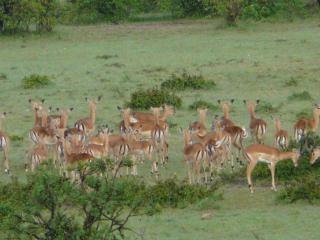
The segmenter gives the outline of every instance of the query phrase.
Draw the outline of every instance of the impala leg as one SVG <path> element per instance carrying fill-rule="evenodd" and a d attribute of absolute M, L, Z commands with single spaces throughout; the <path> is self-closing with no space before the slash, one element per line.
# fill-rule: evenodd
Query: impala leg
<path fill-rule="evenodd" d="M 5 173 L 9 174 L 9 166 L 8 153 L 8 149 L 6 146 L 4 149 L 3 147 L 4 157 L 4 163 Z"/>
<path fill-rule="evenodd" d="M 247 167 L 246 175 L 247 175 L 248 186 L 251 193 L 255 192 L 254 191 L 253 188 L 252 180 L 251 178 L 252 172 L 256 165 L 256 162 L 251 160 Z"/>
<path fill-rule="evenodd" d="M 271 189 L 275 191 L 277 191 L 277 189 L 275 183 L 275 164 L 273 163 L 271 163 L 269 168 L 270 168 L 272 179 L 272 187 Z"/>

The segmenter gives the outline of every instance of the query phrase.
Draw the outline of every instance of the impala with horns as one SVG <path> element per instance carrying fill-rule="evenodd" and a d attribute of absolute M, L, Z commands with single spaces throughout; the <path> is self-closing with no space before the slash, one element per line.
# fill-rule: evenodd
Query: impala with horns
<path fill-rule="evenodd" d="M 272 180 L 272 190 L 276 191 L 275 174 L 276 164 L 280 161 L 291 159 L 295 167 L 299 166 L 298 165 L 298 160 L 300 156 L 300 152 L 295 150 L 284 152 L 281 151 L 276 148 L 264 145 L 258 144 L 253 144 L 244 149 L 244 155 L 248 161 L 247 170 L 246 172 L 249 189 L 252 194 L 253 192 L 253 186 L 251 178 L 252 172 L 258 162 L 267 163 L 269 168 L 271 172 Z"/>
<path fill-rule="evenodd" d="M 6 114 L 7 116 L 6 112 L 2 112 L 4 113 L 0 114 L 0 150 L 4 151 L 3 152 L 4 159 L 3 161 L 4 169 L 5 173 L 9 174 L 9 161 L 8 157 L 9 145 L 9 139 L 7 135 L 2 131 L 2 122 L 4 118 L 5 120 Z"/>
<path fill-rule="evenodd" d="M 74 127 L 79 129 L 79 130 L 84 132 L 86 135 L 90 135 L 95 129 L 96 113 L 96 104 L 101 100 L 102 96 L 99 96 L 96 101 L 94 100 L 88 100 L 86 97 L 86 101 L 88 101 L 89 112 L 89 116 L 85 118 L 83 118 L 75 122 Z"/>
<path fill-rule="evenodd" d="M 260 100 L 259 99 L 255 101 L 257 102 L 248 102 L 245 100 L 242 101 L 246 104 L 250 119 L 249 130 L 250 128 L 250 133 L 254 142 L 261 144 L 263 143 L 263 139 L 265 134 L 266 134 L 266 130 L 267 124 L 264 120 L 256 118 L 255 113 L 255 108 L 258 103 L 259 105 Z"/>
<path fill-rule="evenodd" d="M 320 106 L 317 104 L 315 104 L 315 106 L 313 110 L 313 115 L 311 119 L 303 118 L 298 119 L 294 126 L 294 133 L 295 139 L 296 141 L 300 141 L 301 137 L 306 134 L 307 131 L 316 132 L 318 128 L 319 122 L 320 110 Z"/>

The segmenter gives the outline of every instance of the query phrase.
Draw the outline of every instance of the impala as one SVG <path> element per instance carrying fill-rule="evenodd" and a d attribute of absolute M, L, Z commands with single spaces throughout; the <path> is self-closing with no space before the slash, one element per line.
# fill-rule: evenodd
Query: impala
<path fill-rule="evenodd" d="M 131 114 L 133 121 L 130 122 L 132 122 L 139 121 L 137 122 L 142 122 L 142 123 L 146 121 L 154 121 L 154 117 L 153 113 L 145 112 L 132 112 Z M 165 122 L 169 116 L 173 115 L 175 112 L 175 111 L 173 107 L 168 105 L 164 105 L 163 110 L 163 111 L 162 115 L 159 115 L 159 120 Z M 119 110 L 119 107 L 118 108 Z"/>
<path fill-rule="evenodd" d="M 89 116 L 85 118 L 83 118 L 77 121 L 75 121 L 77 122 L 73 125 L 81 131 L 83 131 L 86 135 L 90 135 L 94 130 L 95 129 L 96 111 L 96 104 L 101 100 L 101 96 L 99 96 L 97 100 L 98 101 L 90 100 L 88 101 L 89 111 Z"/>
<path fill-rule="evenodd" d="M 45 100 L 43 98 L 41 102 L 42 103 L 35 101 L 33 101 L 30 99 L 28 100 L 32 107 L 32 109 L 34 113 L 34 127 L 41 127 L 41 124 L 42 118 L 39 114 L 42 110 L 42 104 L 43 104 Z"/>
<path fill-rule="evenodd" d="M 57 129 L 65 129 L 67 126 L 68 116 L 71 111 L 73 111 L 73 108 L 68 108 L 70 109 L 63 109 L 60 114 L 53 115 L 49 115 L 48 117 L 47 124 L 50 128 Z M 58 113 L 60 110 L 58 107 L 57 109 Z"/>
<path fill-rule="evenodd" d="M 299 166 L 298 165 L 298 160 L 300 156 L 299 152 L 294 150 L 294 151 L 283 152 L 274 147 L 270 147 L 265 145 L 257 144 L 253 144 L 244 149 L 244 154 L 248 162 L 247 170 L 246 172 L 249 189 L 252 194 L 253 192 L 253 185 L 251 179 L 251 174 L 255 167 L 258 162 L 262 162 L 267 163 L 269 168 L 271 172 L 272 180 L 272 190 L 276 191 L 275 176 L 275 172 L 276 164 L 280 161 L 288 159 L 291 159 L 295 167 Z"/>
<path fill-rule="evenodd" d="M 301 137 L 306 134 L 306 131 L 316 132 L 318 128 L 319 122 L 320 110 L 320 106 L 317 104 L 315 104 L 315 106 L 313 110 L 313 116 L 311 119 L 301 118 L 298 120 L 297 121 L 294 126 L 294 134 L 296 141 L 300 141 Z"/>
<path fill-rule="evenodd" d="M 38 166 L 44 161 L 47 159 L 48 159 L 48 151 L 46 145 L 40 143 L 40 144 L 35 145 L 33 148 L 28 151 L 28 157 L 30 165 L 30 170 L 33 171 L 35 170 L 37 166 Z M 28 168 L 26 163 L 25 168 L 25 170 L 28 171 Z"/>
<path fill-rule="evenodd" d="M 281 130 L 281 126 L 280 119 L 278 118 L 273 118 L 274 122 L 275 129 L 274 140 L 274 147 L 281 149 L 287 149 L 288 145 L 288 132 L 282 129 Z"/>
<path fill-rule="evenodd" d="M 100 159 L 104 157 L 106 157 L 109 152 L 109 134 L 107 133 L 105 133 L 101 136 L 103 140 L 103 144 L 102 145 L 92 144 L 92 143 L 87 145 L 85 148 L 84 152 L 85 152 L 91 155 L 95 158 Z"/>
<path fill-rule="evenodd" d="M 3 152 L 4 158 L 4 168 L 5 173 L 9 174 L 9 161 L 8 157 L 9 143 L 9 139 L 7 135 L 2 131 L 2 122 L 3 120 L 6 116 L 6 112 L 3 112 L 0 116 L 0 150 L 4 151 Z"/>
<path fill-rule="evenodd" d="M 250 132 L 254 142 L 256 142 L 260 144 L 263 142 L 263 138 L 266 132 L 266 128 L 267 124 L 264 120 L 256 118 L 255 113 L 255 108 L 256 104 L 259 104 L 260 100 L 256 100 L 256 103 L 252 102 L 248 102 L 245 100 L 242 101 L 247 105 L 247 109 L 249 114 L 250 120 L 249 129 L 250 127 Z"/>

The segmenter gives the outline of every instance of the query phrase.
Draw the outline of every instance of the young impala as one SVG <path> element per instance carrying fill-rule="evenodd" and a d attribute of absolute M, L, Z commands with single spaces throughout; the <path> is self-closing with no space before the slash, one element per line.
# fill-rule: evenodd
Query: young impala
<path fill-rule="evenodd" d="M 257 144 L 253 144 L 244 149 L 244 154 L 248 162 L 247 170 L 246 172 L 249 189 L 252 194 L 253 192 L 253 186 L 251 178 L 251 174 L 255 167 L 258 162 L 262 162 L 267 163 L 269 168 L 271 172 L 272 180 L 272 190 L 276 191 L 275 174 L 276 164 L 280 161 L 288 159 L 291 159 L 295 167 L 299 166 L 298 165 L 298 160 L 300 156 L 299 152 L 294 150 L 286 152 L 279 151 L 277 148 L 271 147 L 265 145 Z"/>
<path fill-rule="evenodd" d="M 317 104 L 315 104 L 315 106 L 313 110 L 313 117 L 310 119 L 302 118 L 298 119 L 294 126 L 294 134 L 296 141 L 300 141 L 301 137 L 306 134 L 306 131 L 316 132 L 318 128 L 319 122 L 320 110 L 320 106 Z"/>
<path fill-rule="evenodd" d="M 276 148 L 284 150 L 287 149 L 288 145 L 288 140 L 289 142 L 288 136 L 288 132 L 282 129 L 281 130 L 281 126 L 280 119 L 278 118 L 273 118 L 275 127 L 274 142 L 273 144 Z"/>
<path fill-rule="evenodd" d="M 85 118 L 83 118 L 75 122 L 74 127 L 79 129 L 79 130 L 84 132 L 86 135 L 90 135 L 95 129 L 96 111 L 96 104 L 101 100 L 101 96 L 99 96 L 97 100 L 97 101 L 92 100 L 88 100 L 89 112 L 89 116 Z"/>
<path fill-rule="evenodd" d="M 256 104 L 259 104 L 260 100 L 256 100 L 256 103 L 252 102 L 247 102 L 245 99 L 244 102 L 247 106 L 248 113 L 249 113 L 250 120 L 249 129 L 250 127 L 250 132 L 254 142 L 259 144 L 263 143 L 263 138 L 266 132 L 267 123 L 264 120 L 256 118 L 255 113 L 255 108 Z"/>
<path fill-rule="evenodd" d="M 2 131 L 2 122 L 3 120 L 6 116 L 6 112 L 0 114 L 0 152 L 2 149 L 4 157 L 3 163 L 4 167 L 4 169 L 5 173 L 9 174 L 9 161 L 8 157 L 9 143 L 9 139 L 7 135 Z"/>

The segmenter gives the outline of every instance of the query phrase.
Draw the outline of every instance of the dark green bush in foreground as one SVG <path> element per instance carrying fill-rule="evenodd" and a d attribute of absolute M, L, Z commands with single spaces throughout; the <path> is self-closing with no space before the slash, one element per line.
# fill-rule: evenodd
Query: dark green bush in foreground
<path fill-rule="evenodd" d="M 188 205 L 209 197 L 216 191 L 217 187 L 191 186 L 185 182 L 180 182 L 174 178 L 158 182 L 151 186 L 146 184 L 141 178 L 131 177 L 112 178 L 112 160 L 100 161 L 96 160 L 92 163 L 79 165 L 77 168 L 80 173 L 81 181 L 77 184 L 72 183 L 67 179 L 61 176 L 54 170 L 52 165 L 44 165 L 38 170 L 28 176 L 26 184 L 14 179 L 8 184 L 0 184 L 0 227 L 1 237 L 5 239 L 78 239 L 82 240 L 97 239 L 121 239 L 128 233 L 133 234 L 127 224 L 129 219 L 135 216 L 150 215 L 160 212 L 162 208 L 169 207 L 174 208 Z"/>
<path fill-rule="evenodd" d="M 44 75 L 33 74 L 28 76 L 27 76 L 23 78 L 22 83 L 24 89 L 32 89 L 45 87 L 51 84 L 51 81 L 48 76 Z"/>
<path fill-rule="evenodd" d="M 166 80 L 161 83 L 161 88 L 166 89 L 180 91 L 190 89 L 196 90 L 201 89 L 211 89 L 215 87 L 216 85 L 214 81 L 203 79 L 205 78 L 201 75 L 192 75 L 186 72 L 184 72 L 180 75 L 173 74 L 170 78 Z"/>
<path fill-rule="evenodd" d="M 182 104 L 182 99 L 173 93 L 167 90 L 155 88 L 151 88 L 153 89 L 142 90 L 144 89 L 138 90 L 136 91 L 131 94 L 131 98 L 129 103 L 127 103 L 128 106 L 133 109 L 150 109 L 150 107 L 156 107 L 164 105 L 162 104 L 167 104 L 173 106 L 177 108 L 180 108 Z"/>

